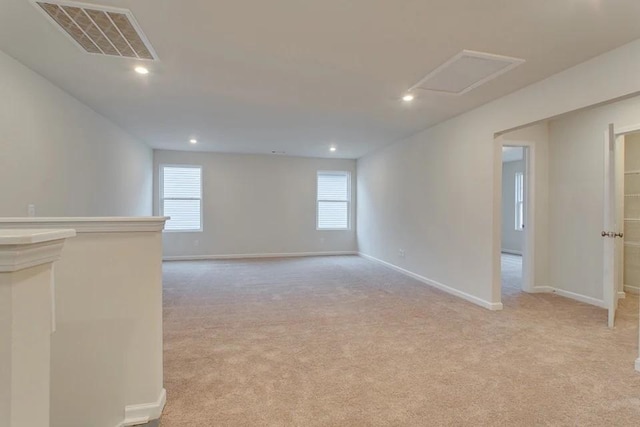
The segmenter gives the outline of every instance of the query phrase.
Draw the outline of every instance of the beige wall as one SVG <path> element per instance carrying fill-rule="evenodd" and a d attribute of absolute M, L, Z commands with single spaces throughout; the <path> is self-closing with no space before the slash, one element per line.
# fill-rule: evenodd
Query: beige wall
<path fill-rule="evenodd" d="M 303 158 L 280 156 L 187 152 L 154 150 L 154 197 L 156 213 L 158 212 L 158 172 L 160 164 L 178 164 L 201 165 L 203 172 L 203 232 L 164 232 L 164 256 L 169 257 L 183 257 L 229 255 L 286 254 L 352 252 L 356 250 L 355 200 L 356 162 L 351 160 Z M 347 231 L 316 231 L 316 177 L 319 170 L 350 171 L 352 184 L 352 228 Z"/>
<path fill-rule="evenodd" d="M 27 216 L 27 204 L 35 204 L 37 216 L 72 216 L 147 215 L 151 213 L 152 162 L 151 149 L 60 89 L 0 51 L 0 195 L 0 216 Z"/>

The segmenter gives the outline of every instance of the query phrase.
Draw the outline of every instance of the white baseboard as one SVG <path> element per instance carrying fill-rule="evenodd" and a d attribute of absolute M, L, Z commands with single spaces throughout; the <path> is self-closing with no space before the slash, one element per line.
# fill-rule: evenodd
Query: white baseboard
<path fill-rule="evenodd" d="M 640 294 L 640 287 L 636 286 L 628 285 L 624 285 L 624 291 L 631 294 L 638 295 Z"/>
<path fill-rule="evenodd" d="M 549 286 L 534 286 L 530 293 L 550 293 L 554 292 L 555 289 L 553 287 Z"/>
<path fill-rule="evenodd" d="M 568 291 L 556 288 L 553 292 L 561 296 L 576 300 L 584 303 L 596 306 L 602 308 L 606 308 L 605 302 L 602 300 L 594 298 Z"/>
<path fill-rule="evenodd" d="M 320 256 L 335 256 L 358 255 L 358 252 L 354 251 L 332 251 L 330 252 L 307 252 L 285 253 L 270 253 L 248 254 L 233 254 L 211 255 L 197 255 L 175 256 L 164 256 L 163 261 L 180 261 L 203 260 L 214 260 L 237 259 L 271 258 L 309 257 Z"/>
<path fill-rule="evenodd" d="M 618 299 L 625 299 L 626 297 L 626 293 L 622 291 L 619 291 L 618 294 Z"/>
<path fill-rule="evenodd" d="M 152 403 L 144 404 L 130 405 L 125 407 L 125 419 L 121 426 L 126 427 L 133 426 L 147 423 L 153 420 L 160 418 L 161 414 L 166 402 L 166 390 L 163 388 L 157 401 Z"/>
<path fill-rule="evenodd" d="M 359 253 L 359 256 L 374 262 L 378 263 L 419 281 L 453 295 L 490 310 L 502 310 L 503 306 L 502 303 L 492 303 L 451 287 L 412 272 L 387 262 L 363 253 Z"/>
<path fill-rule="evenodd" d="M 554 293 L 560 296 L 572 299 L 577 301 L 596 306 L 602 308 L 606 308 L 605 302 L 602 300 L 594 298 L 568 291 L 556 288 L 549 286 L 537 286 L 533 289 L 532 293 Z"/>
<path fill-rule="evenodd" d="M 524 254 L 520 251 L 518 251 L 506 249 L 501 249 L 501 252 L 507 254 L 522 256 Z"/>

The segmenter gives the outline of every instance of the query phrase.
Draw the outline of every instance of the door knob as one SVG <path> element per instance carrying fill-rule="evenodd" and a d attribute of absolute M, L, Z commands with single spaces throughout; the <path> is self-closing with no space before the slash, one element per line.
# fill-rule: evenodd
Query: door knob
<path fill-rule="evenodd" d="M 602 231 L 601 236 L 604 237 L 609 237 L 614 238 L 618 237 L 623 238 L 625 234 L 621 233 L 611 232 Z"/>

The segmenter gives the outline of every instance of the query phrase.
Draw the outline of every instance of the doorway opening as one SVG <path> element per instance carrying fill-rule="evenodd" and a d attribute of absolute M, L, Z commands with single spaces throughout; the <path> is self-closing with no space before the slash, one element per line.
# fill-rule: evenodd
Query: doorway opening
<path fill-rule="evenodd" d="M 527 163 L 528 146 L 502 145 L 502 202 L 501 247 L 501 279 L 503 296 L 517 294 L 523 290 L 524 278 L 524 257 L 526 250 L 525 246 L 527 201 Z"/>
<path fill-rule="evenodd" d="M 608 310 L 608 325 L 611 329 L 615 324 L 619 300 L 626 297 L 627 293 L 637 294 L 640 288 L 640 125 L 617 129 L 612 123 L 605 135 L 605 201 L 604 224 L 602 235 L 604 242 L 604 264 L 603 279 L 605 303 Z"/>
<path fill-rule="evenodd" d="M 618 266 L 623 281 L 619 284 L 622 297 L 627 294 L 640 295 L 640 133 L 625 134 L 623 150 L 624 177 L 620 180 L 623 186 L 619 199 L 623 202 L 620 211 L 624 227 L 624 235 L 620 245 L 622 253 L 620 255 L 621 265 Z"/>

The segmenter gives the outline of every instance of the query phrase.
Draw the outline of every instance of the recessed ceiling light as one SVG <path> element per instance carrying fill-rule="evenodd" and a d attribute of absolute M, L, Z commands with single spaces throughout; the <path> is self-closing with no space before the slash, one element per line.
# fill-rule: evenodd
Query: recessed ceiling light
<path fill-rule="evenodd" d="M 333 152 L 337 151 L 336 150 L 336 147 L 332 146 L 331 148 L 330 146 L 330 151 Z"/>
<path fill-rule="evenodd" d="M 197 142 L 197 140 L 193 138 L 188 141 L 192 144 L 196 144 Z"/>
<path fill-rule="evenodd" d="M 414 96 L 412 94 L 408 94 L 404 96 L 403 96 L 402 100 L 406 102 L 409 102 L 414 100 Z"/>
<path fill-rule="evenodd" d="M 147 68 L 140 66 L 139 66 L 135 68 L 135 71 L 140 74 L 145 75 L 149 73 L 149 70 Z"/>

